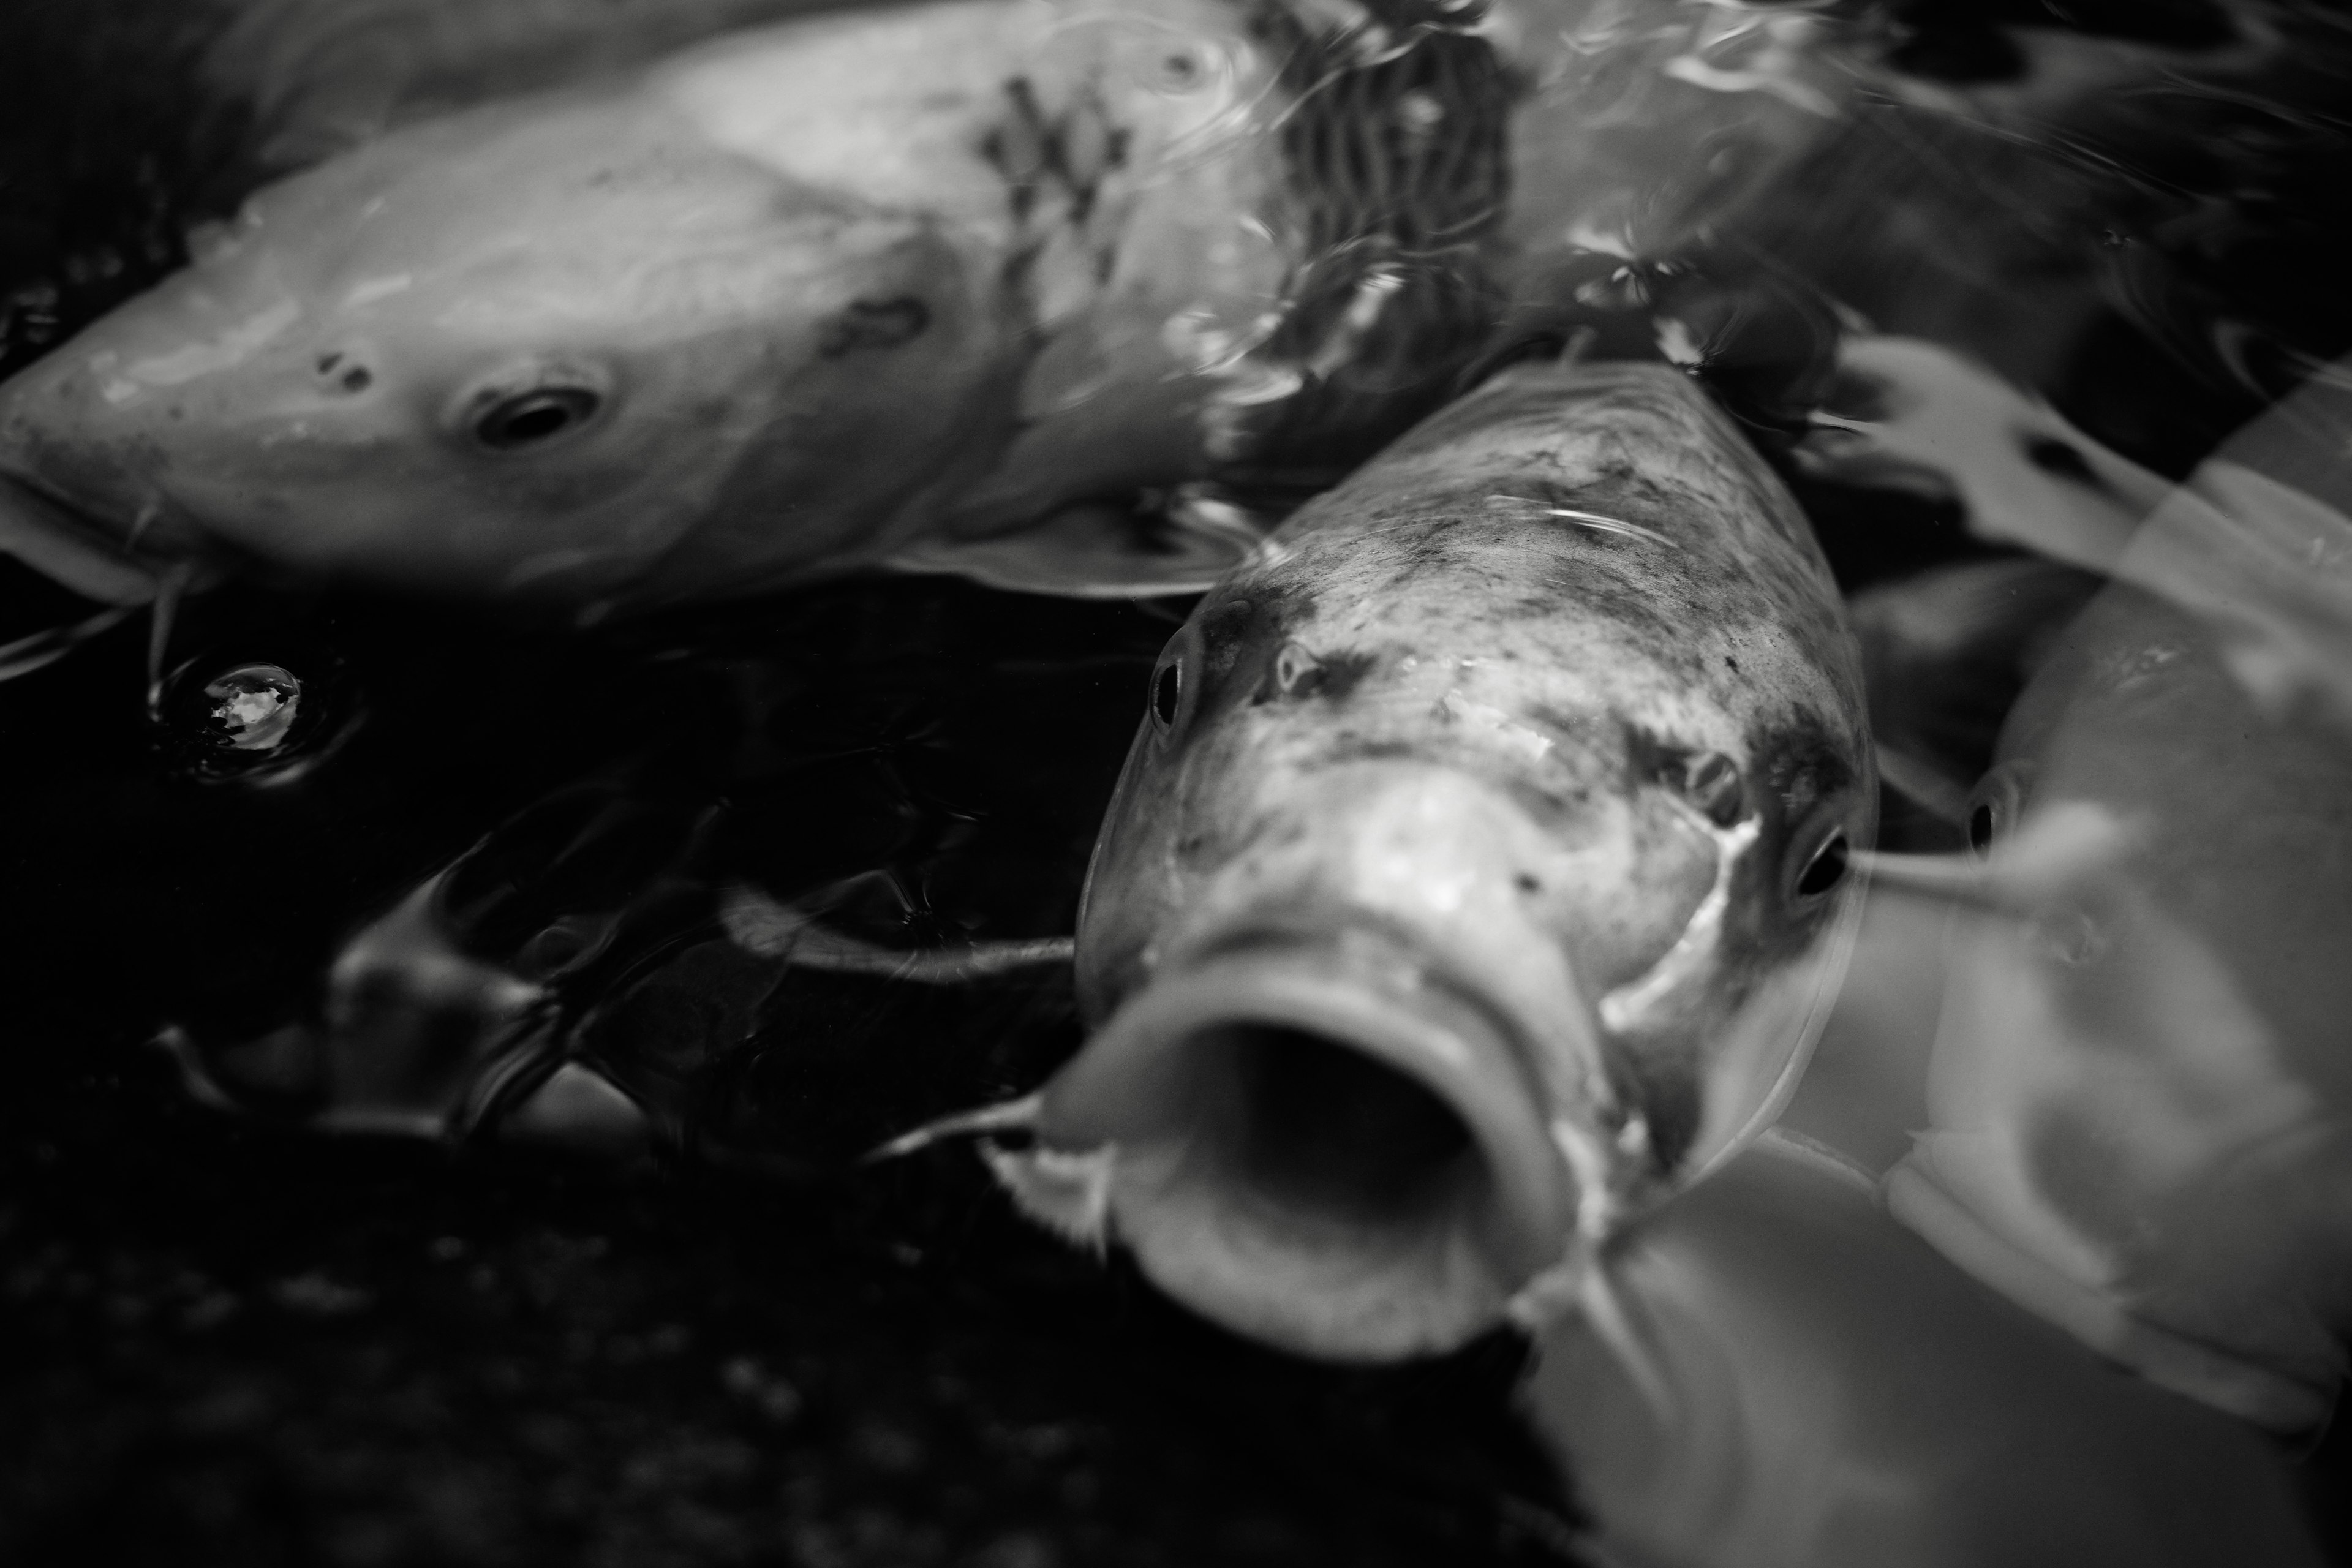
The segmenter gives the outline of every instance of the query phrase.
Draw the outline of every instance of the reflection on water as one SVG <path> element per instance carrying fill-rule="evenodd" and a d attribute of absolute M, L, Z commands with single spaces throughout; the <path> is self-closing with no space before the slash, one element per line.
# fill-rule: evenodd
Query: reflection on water
<path fill-rule="evenodd" d="M 2117 5 L 1499 0 L 1488 7 L 969 5 L 700 45 L 816 9 L 792 0 L 450 5 L 445 0 L 112 2 L 0 25 L 0 665 L 14 1078 L 6 1291 L 53 1364 L 10 1394 L 95 1480 L 26 1449 L 5 1461 L 25 1551 L 103 1536 L 340 1562 L 521 1561 L 609 1535 L 624 1562 L 1547 1562 L 1588 1550 L 1669 1563 L 2316 1562 L 2342 1442 L 2320 1448 L 2352 1326 L 2340 988 L 2352 679 L 2342 165 L 2352 30 L 2317 0 Z M 1828 698 L 1798 722 L 1737 595 L 1697 595 L 1737 469 L 1759 516 L 1791 488 L 1848 598 L 1879 777 L 1877 851 L 1861 847 L 1871 760 L 1834 758 Z M 1514 468 L 1472 412 L 1397 447 L 1398 434 L 1517 360 L 1680 366 L 1738 422 L 1716 479 L 1614 404 L 1604 458 Z M 1330 1354 L 1470 1348 L 1385 1373 L 1292 1363 L 1181 1320 L 1134 1274 L 1020 1227 L 990 1172 L 1032 1215 L 1253 1338 Z M 1769 1135 L 1811 1029 L 1812 920 L 1844 900 L 1861 934 L 1817 1056 Z M 1775 647 L 1814 635 L 1787 568 L 1749 558 Z M 1531 554 L 1472 559 L 1515 530 L 1557 533 L 1584 599 Z M 1432 543 L 1375 582 L 1402 530 L 1443 518 Z M 1264 531 L 1351 470 L 1341 505 Z M 1679 620 L 1627 608 L 1669 578 Z M 101 1521 L 152 1474 L 166 1501 Z"/>

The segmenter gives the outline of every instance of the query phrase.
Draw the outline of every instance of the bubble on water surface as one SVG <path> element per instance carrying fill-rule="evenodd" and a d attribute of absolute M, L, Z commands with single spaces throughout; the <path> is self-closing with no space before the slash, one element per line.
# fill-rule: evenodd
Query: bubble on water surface
<path fill-rule="evenodd" d="M 168 773 L 194 782 L 270 785 L 289 783 L 309 772 L 348 736 L 361 715 L 345 698 L 339 662 L 322 650 L 306 648 L 276 651 L 279 658 L 239 657 L 257 648 L 215 649 L 182 663 L 161 681 L 151 716 L 155 747 Z"/>

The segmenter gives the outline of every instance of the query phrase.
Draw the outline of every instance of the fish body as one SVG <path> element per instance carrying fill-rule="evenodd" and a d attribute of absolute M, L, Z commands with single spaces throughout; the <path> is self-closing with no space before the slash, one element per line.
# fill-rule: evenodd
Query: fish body
<path fill-rule="evenodd" d="M 1941 905 L 1938 916 L 1901 915 L 1912 943 L 1943 951 L 1933 1043 L 1848 1076 L 1844 1093 L 1801 1094 L 1800 1121 L 1849 1147 L 1912 1144 L 1886 1179 L 1893 1211 L 1971 1273 L 2102 1352 L 2166 1386 L 2284 1433 L 2307 1433 L 2326 1419 L 2344 1372 L 2352 1310 L 2352 1147 L 2343 1131 L 2352 1094 L 2342 1023 L 2352 998 L 2340 954 L 2352 921 L 2352 531 L 2346 452 L 2352 413 L 2338 364 L 2241 431 L 2175 489 L 2066 430 L 2072 479 L 2036 479 L 2026 439 L 2050 432 L 2046 414 L 1979 379 L 1983 418 L 1970 437 L 1910 455 L 1949 465 L 1954 488 L 1979 518 L 2114 577 L 2074 618 L 2030 634 L 2032 674 L 2000 728 L 1990 771 L 1953 813 L 1978 856 L 1966 864 L 1887 859 L 1888 908 Z M 1969 569 L 2023 609 L 2020 567 Z M 1947 365 L 1930 382 L 1962 385 Z"/>
<path fill-rule="evenodd" d="M 1505 370 L 1297 514 L 1202 604 L 1167 649 L 1093 861 L 1077 937 L 1078 994 L 1094 1035 L 1037 1101 L 1035 1147 L 991 1156 L 1030 1212 L 1085 1240 L 1121 1239 L 1162 1288 L 1229 1327 L 1315 1354 L 1379 1358 L 1441 1349 L 1589 1285 L 1595 1246 L 1756 1131 L 1801 1059 L 1840 956 L 1845 852 L 1869 837 L 1875 797 L 1854 654 L 1830 577 L 1794 502 L 1691 382 L 1664 365 L 1528 363 Z"/>
<path fill-rule="evenodd" d="M 1286 496 L 1327 481 L 1435 406 L 1497 340 L 1565 334 L 1590 293 L 1640 300 L 1633 268 L 1736 229 L 1867 95 L 1885 89 L 2015 142 L 2127 79 L 2185 78 L 2210 62 L 2180 52 L 2095 51 L 2037 91 L 1905 89 L 1883 66 L 1893 33 L 1823 8 L 1501 0 L 1491 8 L 1234 0 L 976 0 L 852 11 L 746 26 L 662 57 L 681 28 L 754 17 L 766 0 L 582 14 L 562 2 L 467 20 L 434 3 L 321 7 L 256 3 L 214 53 L 212 77 L 270 119 L 268 146 L 327 155 L 256 195 L 236 222 L 194 236 L 192 266 L 0 385 L 0 544 L 94 598 L 136 603 L 165 578 L 249 572 L 555 603 L 593 616 L 889 564 L 1068 593 L 1202 589 L 1234 561 L 1249 529 L 1197 486 Z M 620 75 L 498 97 L 566 63 Z M 1719 333 L 1679 321 L 1658 330 L 1699 358 Z"/>
<path fill-rule="evenodd" d="M 1598 1541 L 1597 1561 L 1699 1568 L 1922 1568 L 1933 1563 L 2315 1564 L 2321 1561 L 2286 1467 L 2259 1432 L 2118 1373 L 1977 1284 L 1885 1214 L 1868 1175 L 1777 1131 L 1627 1237 L 1616 1271 L 1625 1313 L 1660 1385 L 1645 1390 L 1610 1345 L 1580 1322 L 1560 1322 L 1544 1335 L 1523 1402 L 1536 1430 L 1564 1458 Z"/>
<path fill-rule="evenodd" d="M 1966 918 L 1955 942 L 1929 1081 L 1930 1124 L 1890 1182 L 1896 1212 L 1984 1279 L 2158 1381 L 2283 1431 L 2307 1430 L 2325 1419 L 2344 1371 L 2352 1305 L 2352 1144 L 2343 1130 L 2352 1083 L 2341 1041 L 2348 992 L 2340 952 L 2352 919 L 2352 742 L 2335 727 L 2268 715 L 2232 675 L 2213 628 L 2142 589 L 2118 585 L 2086 610 L 2011 717 L 1998 766 L 1977 795 L 1979 835 L 2022 858 L 2070 833 L 2107 850 L 2004 913 Z"/>

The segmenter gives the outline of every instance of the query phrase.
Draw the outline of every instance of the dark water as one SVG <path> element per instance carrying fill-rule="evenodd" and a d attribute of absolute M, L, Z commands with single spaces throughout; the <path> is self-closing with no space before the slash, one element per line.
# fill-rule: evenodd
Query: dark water
<path fill-rule="evenodd" d="M 386 1563 L 1251 1564 L 1559 1562 L 1574 1503 L 1508 1411 L 1521 1348 L 1499 1338 L 1443 1363 L 1376 1372 L 1311 1367 L 1233 1341 L 1169 1308 L 1120 1265 L 1077 1255 L 1018 1222 L 962 1149 L 869 1167 L 858 1156 L 921 1120 L 1032 1087 L 1077 1043 L 1060 972 L 1029 970 L 953 989 L 762 966 L 718 936 L 719 900 L 747 885 L 891 949 L 1067 933 L 1095 826 L 1178 604 L 1091 605 L 915 581 L 853 584 L 716 614 L 585 634 L 475 619 L 445 606 L 236 590 L 186 607 L 151 714 L 145 618 L 0 691 L 0 943 L 9 984 L 0 1170 L 0 1560 Z M 1963 321 L 2014 349 L 2079 424 L 2117 449 L 2175 475 L 2315 362 L 2352 345 L 2342 274 L 2352 211 L 2323 59 L 2273 108 L 2238 102 L 2153 142 L 2096 214 L 2022 209 L 1966 147 L 1862 131 L 1800 174 L 1790 200 L 1708 276 L 1811 274 L 1892 329 Z M 251 178 L 239 116 L 194 86 L 190 62 L 219 21 L 205 10 L 122 0 L 15 0 L 0 34 L 0 374 L 176 265 L 183 223 L 231 206 Z M 624 1158 L 509 1137 L 530 1074 L 451 1111 L 441 1141 L 315 1133 L 333 1073 L 316 1050 L 333 960 L 358 930 L 456 861 L 438 919 L 454 952 L 541 979 L 546 1000 L 515 1029 L 597 1064 L 653 1112 L 644 1146 Z M 2000 23 L 2060 21 L 2097 35 L 2194 44 L 2216 24 L 2200 5 L 1909 5 L 1906 64 L 1937 80 L 1997 79 L 2018 65 Z M 1806 485 L 1803 498 L 1851 585 L 1973 552 L 1948 507 Z M 1761 311 L 1715 374 L 1764 439 L 1819 366 L 1799 312 Z M 224 747 L 206 685 L 256 668 L 294 675 L 301 703 L 282 749 Z M 1927 192 L 1976 249 L 1872 249 L 1899 205 L 1811 200 L 1868 181 Z M 77 612 L 69 595 L 0 564 L 0 642 Z M 243 1110 L 201 1106 L 156 1038 L 168 1025 Z M 402 1040 L 445 1064 L 483 1044 L 428 1017 Z M 2341 1437 L 2310 1468 L 2315 1498 L 2349 1473 Z M 1894 838 L 1932 847 L 1939 830 L 1889 802 Z M 2032 300 L 2067 306 L 2067 331 L 2034 339 Z"/>

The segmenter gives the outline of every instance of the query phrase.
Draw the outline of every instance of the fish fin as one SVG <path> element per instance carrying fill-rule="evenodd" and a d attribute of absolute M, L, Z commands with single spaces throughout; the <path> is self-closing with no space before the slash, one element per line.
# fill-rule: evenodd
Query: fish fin
<path fill-rule="evenodd" d="M 882 563 L 896 571 L 960 575 L 998 589 L 1080 598 L 1139 597 L 1203 593 L 1255 552 L 1266 531 L 1258 519 L 1242 508 L 1205 498 L 1186 497 L 1156 516 L 1106 503 L 1066 507 L 1016 532 L 973 540 L 930 540 L 906 547 Z"/>
<path fill-rule="evenodd" d="M 1018 1152 L 983 1143 L 979 1151 L 991 1172 L 1024 1215 L 1069 1243 L 1101 1256 L 1108 1249 L 1110 1224 L 1110 1197 L 1116 1154 L 1114 1144 L 1082 1150 L 1058 1150 L 1040 1144 Z"/>
<path fill-rule="evenodd" d="M 2172 489 L 2170 481 L 2127 460 L 2080 431 L 2045 403 L 1956 351 L 1920 339 L 1864 335 L 1849 341 L 1841 351 L 1841 369 L 1874 404 L 1864 415 L 1817 414 L 1815 433 L 1799 446 L 1798 460 L 1814 477 L 1871 488 L 1897 488 L 1947 492 L 1963 503 L 1971 532 L 1987 542 L 2018 545 L 2046 557 L 2095 572 L 2109 572 L 2141 521 Z"/>
<path fill-rule="evenodd" d="M 178 1073 L 184 1091 L 197 1103 L 208 1109 L 231 1113 L 242 1113 L 248 1109 L 243 1101 L 218 1081 L 192 1037 L 179 1025 L 167 1026 L 154 1037 L 152 1043 L 170 1058 Z"/>
<path fill-rule="evenodd" d="M 2118 575 L 2199 620 L 2215 637 L 2222 661 L 2239 685 L 2274 718 L 2291 719 L 2307 697 L 2341 726 L 2352 718 L 2352 516 L 2325 500 L 2225 457 L 2210 458 L 2157 512 L 2118 566 Z"/>
<path fill-rule="evenodd" d="M 500 1139 L 622 1157 L 644 1152 L 649 1131 L 648 1117 L 636 1101 L 601 1073 L 582 1061 L 571 1060 L 562 1064 L 497 1123 Z"/>

